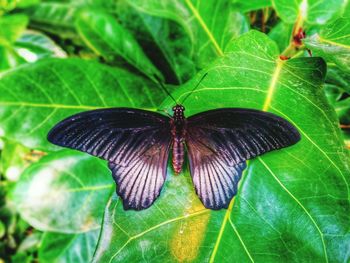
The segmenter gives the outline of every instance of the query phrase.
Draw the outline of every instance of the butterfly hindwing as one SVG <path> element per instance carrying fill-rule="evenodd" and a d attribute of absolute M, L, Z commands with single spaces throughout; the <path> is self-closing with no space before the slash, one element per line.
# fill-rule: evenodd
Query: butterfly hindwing
<path fill-rule="evenodd" d="M 245 166 L 245 161 L 267 152 L 289 146 L 300 140 L 300 135 L 294 126 L 285 120 L 273 114 L 265 112 L 249 109 L 229 108 L 231 109 L 221 109 L 204 112 L 188 117 L 187 128 L 186 143 L 187 145 L 192 179 L 197 193 L 205 206 L 212 209 L 226 208 L 229 202 L 236 193 L 237 185 Z"/>
<path fill-rule="evenodd" d="M 203 141 L 192 140 L 188 144 L 189 159 L 191 176 L 197 194 L 205 207 L 211 209 L 215 209 L 215 210 L 228 207 L 229 203 L 237 191 L 237 186 L 242 174 L 242 172 L 246 166 L 245 162 L 239 164 L 229 163 L 220 156 L 220 153 L 216 153 L 206 147 L 203 143 Z"/>
<path fill-rule="evenodd" d="M 123 200 L 124 208 L 139 210 L 149 207 L 155 200 L 158 197 L 166 177 L 166 166 L 168 158 L 171 138 L 169 118 L 157 113 L 141 110 L 125 108 L 112 108 L 84 112 L 70 117 L 60 122 L 49 132 L 48 140 L 54 144 L 86 152 L 95 156 L 99 157 L 108 161 L 113 177 L 117 184 L 117 191 Z"/>
<path fill-rule="evenodd" d="M 124 165 L 119 162 L 109 162 L 109 166 L 112 171 L 113 177 L 117 184 L 117 193 L 122 198 L 124 209 L 133 209 L 138 210 L 145 209 L 152 205 L 153 203 L 159 195 L 165 180 L 167 164 L 169 154 L 170 136 L 163 136 L 167 134 L 162 129 L 152 136 L 158 139 L 153 142 L 148 142 L 145 146 L 144 150 L 139 149 L 134 149 L 135 151 L 132 155 L 128 157 L 128 164 Z"/>

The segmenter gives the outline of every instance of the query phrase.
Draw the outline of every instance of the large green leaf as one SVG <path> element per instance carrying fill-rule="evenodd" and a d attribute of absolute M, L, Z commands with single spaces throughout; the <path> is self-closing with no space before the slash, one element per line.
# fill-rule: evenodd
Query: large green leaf
<path fill-rule="evenodd" d="M 125 106 L 151 108 L 156 110 L 161 100 L 165 97 L 165 93 L 155 84 L 119 68 L 111 68 L 97 63 L 76 59 L 69 59 L 63 60 L 54 59 L 43 61 L 8 73 L 0 79 L 0 135 L 20 142 L 25 146 L 50 150 L 54 147 L 46 141 L 46 137 L 48 132 L 56 123 L 64 118 L 80 111 L 89 110 L 97 108 L 119 107 Z"/>
<path fill-rule="evenodd" d="M 314 55 L 323 57 L 327 60 L 335 63 L 341 68 L 345 71 L 350 72 L 350 18 L 340 18 L 335 21 L 327 25 L 321 30 L 319 34 L 315 34 L 305 39 L 305 45 L 313 51 Z"/>
<path fill-rule="evenodd" d="M 142 49 L 130 32 L 117 22 L 117 19 L 107 13 L 101 12 L 92 9 L 80 12 L 76 20 L 76 28 L 82 38 L 87 45 L 99 55 L 101 55 L 108 60 L 116 56 L 120 56 L 133 66 L 145 74 L 151 77 L 157 76 L 159 80 L 162 78 L 160 73 L 144 53 Z"/>
<path fill-rule="evenodd" d="M 342 140 L 335 112 L 328 104 L 321 88 L 325 75 L 326 65 L 321 58 L 302 58 L 283 61 L 279 60 L 279 51 L 276 44 L 265 35 L 252 30 L 228 47 L 226 55 L 219 59 L 204 71 L 209 73 L 198 88 L 188 99 L 185 104 L 187 115 L 214 108 L 229 107 L 244 107 L 270 111 L 287 119 L 295 125 L 301 133 L 302 139 L 299 143 L 289 148 L 276 151 L 250 161 L 240 184 L 238 195 L 227 210 L 213 211 L 205 209 L 195 195 L 188 171 L 179 176 L 174 176 L 168 171 L 168 179 L 160 197 L 151 208 L 140 212 L 123 211 L 120 199 L 114 198 L 106 209 L 102 233 L 94 258 L 95 262 L 181 261 L 212 262 L 247 262 L 251 261 L 262 262 L 347 262 L 349 258 L 347 248 L 350 238 L 348 231 L 350 210 L 349 201 L 349 159 Z M 199 80 L 201 75 L 172 94 L 181 101 Z M 174 103 L 169 100 L 163 104 L 168 107 Z"/>
<path fill-rule="evenodd" d="M 16 185 L 11 197 L 11 201 L 16 205 L 17 210 L 25 220 L 37 229 L 44 231 L 50 231 L 64 233 L 81 233 L 93 230 L 99 228 L 104 208 L 109 197 L 115 187 L 109 171 L 106 164 L 102 161 L 85 154 L 66 150 L 50 154 L 28 168 L 23 173 L 20 180 Z"/>
<path fill-rule="evenodd" d="M 342 10 L 344 2 L 343 0 L 329 0 L 325 1 L 317 0 L 296 0 L 292 1 L 288 0 L 272 0 L 274 6 L 278 14 L 284 22 L 289 23 L 295 23 L 297 19 L 305 21 L 310 24 L 325 24 L 329 20 L 335 15 L 340 13 Z"/>

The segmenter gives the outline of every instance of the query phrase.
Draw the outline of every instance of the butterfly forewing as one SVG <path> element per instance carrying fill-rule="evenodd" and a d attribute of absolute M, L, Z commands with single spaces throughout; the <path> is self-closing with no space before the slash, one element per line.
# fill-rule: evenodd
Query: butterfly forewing
<path fill-rule="evenodd" d="M 231 108 L 229 109 L 220 109 L 203 112 L 188 118 L 187 126 L 186 141 L 189 157 L 191 174 L 196 191 L 203 203 L 208 208 L 215 209 L 226 208 L 229 202 L 236 193 L 237 185 L 245 165 L 245 161 L 269 151 L 278 149 L 289 146 L 300 140 L 300 136 L 295 127 L 285 120 L 271 113 L 248 109 Z"/>
<path fill-rule="evenodd" d="M 159 195 L 161 189 L 165 180 L 166 174 L 166 166 L 168 158 L 171 138 L 169 118 L 160 114 L 142 110 L 121 108 L 106 109 L 95 110 L 77 114 L 66 119 L 59 123 L 49 132 L 48 140 L 53 143 L 62 146 L 86 152 L 109 161 L 109 166 L 112 171 L 113 177 L 118 185 L 118 193 L 122 198 L 125 209 L 134 209 L 139 210 L 149 207 Z"/>

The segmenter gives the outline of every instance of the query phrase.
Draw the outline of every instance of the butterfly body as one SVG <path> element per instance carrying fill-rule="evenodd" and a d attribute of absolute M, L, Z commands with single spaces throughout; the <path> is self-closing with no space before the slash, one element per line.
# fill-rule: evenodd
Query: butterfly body
<path fill-rule="evenodd" d="M 176 174 L 178 174 L 181 172 L 184 161 L 184 156 L 185 152 L 184 147 L 185 147 L 186 125 L 186 119 L 184 115 L 184 112 L 185 108 L 181 105 L 177 105 L 173 107 L 173 112 L 174 112 L 173 116 L 170 120 L 171 129 L 172 137 L 172 162 L 173 168 Z"/>

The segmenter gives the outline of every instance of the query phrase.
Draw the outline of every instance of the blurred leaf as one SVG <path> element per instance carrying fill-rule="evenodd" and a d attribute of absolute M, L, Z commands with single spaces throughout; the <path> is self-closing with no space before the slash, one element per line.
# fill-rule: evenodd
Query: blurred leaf
<path fill-rule="evenodd" d="M 0 71 L 10 69 L 27 62 L 34 62 L 40 59 L 48 57 L 65 57 L 65 52 L 54 43 L 53 41 L 43 34 L 33 31 L 24 31 L 28 22 L 28 17 L 23 15 L 12 15 L 0 19 Z M 4 30 L 1 30 L 3 26 Z"/>
<path fill-rule="evenodd" d="M 38 232 L 34 232 L 27 236 L 20 244 L 17 251 L 20 252 L 33 252 L 37 250 L 40 244 L 42 236 L 42 233 Z"/>
<path fill-rule="evenodd" d="M 281 54 L 283 50 L 287 48 L 291 41 L 293 28 L 293 25 L 291 24 L 283 23 L 285 22 L 281 21 L 275 26 L 274 26 L 268 34 L 269 37 L 276 42 L 281 52 Z"/>
<path fill-rule="evenodd" d="M 344 1 L 343 10 L 342 16 L 344 17 L 348 17 L 349 19 L 350 15 L 350 2 L 346 1 Z"/>
<path fill-rule="evenodd" d="M 6 233 L 6 227 L 2 221 L 0 219 L 0 238 L 3 238 Z"/>
<path fill-rule="evenodd" d="M 62 58 L 66 57 L 66 53 L 54 42 L 48 37 L 42 33 L 30 30 L 26 30 L 22 35 L 16 42 L 14 48 L 15 46 L 16 51 L 22 58 L 28 62 L 34 62 L 40 59 L 52 57 L 58 57 Z"/>
<path fill-rule="evenodd" d="M 0 16 L 7 12 L 9 12 L 16 8 L 16 7 L 23 8 L 30 7 L 28 6 L 34 5 L 40 2 L 40 0 L 0 0 Z"/>
<path fill-rule="evenodd" d="M 25 63 L 25 60 L 20 56 L 17 53 L 12 46 L 4 47 L 0 45 L 0 74 L 1 72 L 1 71 L 6 70 L 10 68 L 13 68 L 21 64 Z"/>
<path fill-rule="evenodd" d="M 91 262 L 95 247 L 97 243 L 99 235 L 100 229 L 90 231 L 86 232 L 77 234 L 70 234 L 52 233 L 48 232 L 44 234 L 41 246 L 39 250 L 39 262 L 61 262 L 63 263 L 68 262 L 80 263 Z"/>
<path fill-rule="evenodd" d="M 251 31 L 233 42 L 228 48 L 225 56 L 217 60 L 204 71 L 209 73 L 197 89 L 188 99 L 185 104 L 187 116 L 206 110 L 225 107 L 241 107 L 272 111 L 294 123 L 300 132 L 303 139 L 297 144 L 289 148 L 269 153 L 250 162 L 241 182 L 239 192 L 232 207 L 227 210 L 214 211 L 205 209 L 195 195 L 188 171 L 184 175 L 176 176 L 168 175 L 167 181 L 160 197 L 151 208 L 141 211 L 123 211 L 120 199 L 113 199 L 111 204 L 106 208 L 102 233 L 95 255 L 94 262 L 120 262 L 157 261 L 206 262 L 210 261 L 245 262 L 252 261 L 261 262 L 290 261 L 317 262 L 330 261 L 347 262 L 349 258 L 346 247 L 350 240 L 348 232 L 348 216 L 350 212 L 349 197 L 349 157 L 344 147 L 335 113 L 329 106 L 321 88 L 325 75 L 325 64 L 321 58 L 302 58 L 283 61 L 279 60 L 279 51 L 275 43 L 262 33 Z M 204 72 L 180 88 L 173 94 L 179 101 L 190 92 Z M 168 99 L 163 105 L 169 107 L 174 104 Z"/>
<path fill-rule="evenodd" d="M 18 252 L 20 253 L 17 253 L 13 256 L 11 258 L 11 262 L 14 263 L 29 263 L 33 262 L 33 258 L 32 255 L 27 255 L 27 254 L 23 252 Z"/>
<path fill-rule="evenodd" d="M 342 0 L 329 0 L 325 1 L 315 0 L 296 0 L 292 1 L 288 0 L 272 0 L 273 5 L 278 15 L 284 22 L 289 23 L 294 23 L 298 20 L 296 19 L 305 21 L 310 24 L 325 24 L 329 20 L 335 15 L 340 13 L 342 9 L 344 1 Z"/>
<path fill-rule="evenodd" d="M 4 15 L 3 14 L 12 10 L 16 7 L 16 2 L 18 1 L 14 0 L 1 0 L 0 3 L 0 16 Z"/>
<path fill-rule="evenodd" d="M 347 73 L 341 70 L 336 66 L 334 65 L 328 64 L 326 80 L 326 84 L 332 84 L 338 87 L 343 92 L 347 92 L 349 95 L 350 93 L 350 84 L 349 86 L 350 80 L 350 74 Z"/>
<path fill-rule="evenodd" d="M 152 63 L 144 53 L 141 47 L 130 33 L 118 23 L 116 19 L 106 13 L 97 11 L 92 9 L 90 10 L 85 10 L 79 13 L 76 22 L 76 26 L 77 30 L 84 41 L 95 53 L 104 57 L 109 60 L 115 56 L 122 56 L 126 61 L 149 77 L 154 77 L 154 74 L 158 79 L 162 78 L 161 73 L 156 69 Z"/>
<path fill-rule="evenodd" d="M 50 231 L 64 233 L 80 233 L 100 228 L 103 211 L 109 197 L 115 186 L 110 173 L 105 163 L 86 154 L 65 150 L 58 152 L 50 154 L 28 168 L 23 173 L 12 194 L 11 201 L 15 204 L 20 215 L 31 225 L 37 229 L 43 231 Z"/>
<path fill-rule="evenodd" d="M 335 109 L 339 118 L 341 124 L 350 125 L 350 97 L 347 98 L 339 101 L 337 101 L 334 105 Z"/>
<path fill-rule="evenodd" d="M 327 61 L 331 61 L 335 63 L 342 69 L 345 71 L 350 72 L 350 36 L 349 38 L 350 30 L 350 19 L 346 18 L 340 18 L 335 21 L 327 25 L 323 28 L 319 34 L 315 34 L 305 39 L 304 42 L 307 47 L 310 48 L 315 56 L 320 56 L 324 57 Z"/>
<path fill-rule="evenodd" d="M 16 41 L 21 35 L 27 26 L 28 22 L 28 17 L 24 15 L 20 14 L 16 14 L 18 15 L 11 15 L 0 17 L 0 45 L 4 45 L 7 46 Z"/>
<path fill-rule="evenodd" d="M 58 148 L 47 142 L 46 137 L 49 130 L 59 121 L 77 112 L 98 108 L 119 107 L 133 107 L 157 109 L 161 101 L 166 95 L 157 84 L 118 68 L 111 68 L 97 63 L 76 59 L 67 59 L 63 60 L 54 59 L 43 61 L 5 74 L 0 80 L 0 130 L 0 136 L 19 141 L 27 147 L 37 148 L 48 150 Z"/>
<path fill-rule="evenodd" d="M 29 157 L 30 149 L 27 148 L 16 142 L 9 141 L 7 140 L 1 153 L 0 165 L 1 171 L 5 178 L 10 181 L 16 181 L 19 179 L 20 175 L 23 171 L 29 164 L 29 160 L 25 160 L 28 155 Z"/>
<path fill-rule="evenodd" d="M 347 148 L 350 152 L 350 128 L 346 129 L 341 130 L 343 131 L 344 140 Z"/>
<path fill-rule="evenodd" d="M 10 68 L 14 67 L 22 63 L 24 63 L 24 59 L 19 56 L 16 52 L 13 45 L 16 40 L 18 39 L 25 29 L 28 23 L 28 17 L 24 15 L 19 14 L 15 15 L 0 16 L 0 71 Z"/>
<path fill-rule="evenodd" d="M 83 8 L 89 7 L 93 7 L 99 9 L 103 9 L 112 12 L 115 8 L 116 4 L 116 0 L 78 0 L 64 1 L 55 0 L 51 1 L 42 2 L 38 5 L 28 11 L 29 16 L 30 14 L 31 21 L 35 28 L 38 28 L 46 32 L 59 35 L 61 37 L 70 39 L 70 40 L 79 42 L 78 37 L 75 31 L 74 22 L 77 13 Z"/>
<path fill-rule="evenodd" d="M 272 4 L 271 0 L 248 0 L 250 1 L 244 0 L 233 0 L 233 5 L 236 10 L 242 12 L 248 12 L 254 10 L 256 10 L 272 6 Z"/>
<path fill-rule="evenodd" d="M 60 35 L 62 37 L 68 38 L 68 37 L 73 39 L 76 38 L 76 35 L 74 27 L 74 16 L 78 10 L 78 6 L 69 3 L 59 2 L 43 2 L 27 11 L 30 17 L 31 23 L 35 28 L 42 30 L 42 31 Z"/>
<path fill-rule="evenodd" d="M 27 7 L 35 5 L 41 2 L 41 0 L 18 0 L 16 1 L 17 3 L 17 7 L 22 8 L 27 8 Z"/>
<path fill-rule="evenodd" d="M 325 92 L 325 94 L 330 104 L 334 107 L 334 105 L 342 96 L 342 90 L 335 85 L 333 84 L 325 84 L 324 88 Z"/>
<path fill-rule="evenodd" d="M 334 107 L 339 118 L 342 124 L 350 124 L 350 111 L 349 113 L 350 107 L 350 101 L 347 99 L 350 94 L 350 85 L 349 87 L 350 79 L 350 74 L 347 73 L 341 70 L 335 65 L 329 64 L 328 66 L 327 73 L 326 82 L 324 86 L 324 89 L 329 102 Z"/>

